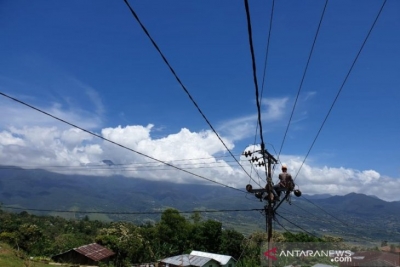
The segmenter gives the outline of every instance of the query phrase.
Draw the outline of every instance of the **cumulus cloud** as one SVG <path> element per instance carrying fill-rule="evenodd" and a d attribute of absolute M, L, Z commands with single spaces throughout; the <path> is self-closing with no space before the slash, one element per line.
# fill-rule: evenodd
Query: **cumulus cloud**
<path fill-rule="evenodd" d="M 400 177 L 392 177 L 384 176 L 374 170 L 359 170 L 341 167 L 313 166 L 312 159 L 303 164 L 304 157 L 289 155 L 281 155 L 279 159 L 280 163 L 287 165 L 289 174 L 291 173 L 297 187 L 305 194 L 320 194 L 345 195 L 354 192 L 369 195 L 374 195 L 386 201 L 391 201 L 400 200 L 397 192 L 400 185 Z M 280 164 L 274 167 L 273 176 L 273 180 L 276 184 L 279 181 L 278 176 L 280 172 Z M 261 147 L 250 145 L 244 151 L 259 151 Z M 265 166 L 257 167 L 255 169 L 259 171 L 261 177 L 265 177 Z M 249 164 L 244 163 L 250 160 L 242 155 L 241 160 L 248 169 Z M 259 154 L 255 153 L 251 156 L 263 157 Z M 252 184 L 254 188 L 255 183 L 253 180 Z"/>
<path fill-rule="evenodd" d="M 4 132 L 0 132 L 0 144 L 3 144 L 7 146 L 11 145 L 15 145 L 24 146 L 24 141 L 20 138 L 16 136 L 9 132 L 3 131 Z"/>
<path fill-rule="evenodd" d="M 226 150 L 214 133 L 210 131 L 193 132 L 183 127 L 179 132 L 155 139 L 151 136 L 154 125 L 150 124 L 146 126 L 132 125 L 123 127 L 105 128 L 100 132 L 103 137 L 128 148 L 126 149 L 95 137 L 76 129 L 68 129 L 53 127 L 11 127 L 0 132 L 0 159 L 3 165 L 11 165 L 25 167 L 42 168 L 57 172 L 107 176 L 116 174 L 132 177 L 156 180 L 163 180 L 180 183 L 209 183 L 206 179 L 210 179 L 223 184 L 243 189 L 250 179 L 239 166 L 228 157 L 220 157 Z M 359 170 L 340 167 L 312 166 L 312 161 L 302 166 L 302 157 L 283 155 L 279 159 L 286 164 L 289 170 L 296 179 L 296 183 L 305 194 L 315 194 L 328 193 L 334 195 L 343 195 L 353 192 L 375 195 L 386 200 L 399 200 L 397 189 L 400 185 L 400 179 L 383 176 L 374 170 Z M 253 187 L 258 179 L 247 158 L 241 156 L 240 162 L 247 172 L 253 174 Z M 264 167 L 256 167 L 261 178 L 265 177 Z M 230 150 L 235 145 L 227 139 L 223 139 Z M 102 160 L 110 160 L 115 164 L 105 164 Z M 273 179 L 277 181 L 278 171 L 275 171 Z M 245 150 L 253 150 L 258 148 L 249 147 Z M 169 166 L 163 163 L 171 164 L 179 169 Z M 297 175 L 301 165 L 301 170 Z"/>
<path fill-rule="evenodd" d="M 178 169 L 185 169 L 200 176 L 211 177 L 216 181 L 226 184 L 235 185 L 233 178 L 239 171 L 223 160 L 212 155 L 225 152 L 225 148 L 215 134 L 211 131 L 192 132 L 185 128 L 176 133 L 157 139 L 151 137 L 152 124 L 145 126 L 136 125 L 123 127 L 106 128 L 101 131 L 101 135 L 105 138 L 122 146 L 119 146 L 92 136 L 77 129 L 65 129 L 54 127 L 12 127 L 0 133 L 0 159 L 3 165 L 13 165 L 25 167 L 34 166 L 58 172 L 77 173 L 93 175 L 111 175 L 118 174 L 133 177 L 189 183 L 194 182 L 205 182 L 205 180 Z M 233 149 L 233 143 L 225 139 L 225 143 L 229 149 Z M 102 160 L 110 160 L 116 164 L 109 166 L 104 164 Z M 177 168 L 170 167 L 164 162 L 177 167 Z M 53 166 L 62 166 L 57 169 Z"/>
<path fill-rule="evenodd" d="M 288 171 L 292 174 L 293 178 L 296 177 L 295 183 L 299 186 L 302 192 L 308 194 L 321 194 L 344 195 L 353 192 L 371 195 L 375 195 L 382 199 L 389 201 L 400 200 L 396 189 L 400 187 L 400 178 L 386 177 L 374 170 L 359 170 L 348 168 L 339 167 L 317 166 L 313 166 L 309 164 L 304 164 L 300 170 L 303 158 L 292 156 L 282 156 L 281 160 L 286 162 L 288 166 Z"/>

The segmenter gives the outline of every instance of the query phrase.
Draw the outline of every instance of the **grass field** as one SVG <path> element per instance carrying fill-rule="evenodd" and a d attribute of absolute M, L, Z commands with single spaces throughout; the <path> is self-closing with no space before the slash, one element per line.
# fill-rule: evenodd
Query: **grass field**
<path fill-rule="evenodd" d="M 3 267 L 47 267 L 52 266 L 47 264 L 30 261 L 29 258 L 20 253 L 19 253 L 6 244 L 2 243 L 0 243 L 0 266 Z"/>

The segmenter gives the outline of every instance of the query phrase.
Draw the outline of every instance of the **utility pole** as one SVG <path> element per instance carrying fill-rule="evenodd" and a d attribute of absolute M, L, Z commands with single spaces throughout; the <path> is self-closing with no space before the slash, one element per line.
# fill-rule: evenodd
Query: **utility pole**
<path fill-rule="evenodd" d="M 267 216 L 268 234 L 268 250 L 269 252 L 272 248 L 272 219 L 274 214 L 273 207 L 274 195 L 273 195 L 272 174 L 271 166 L 272 162 L 277 163 L 277 161 L 268 151 L 264 149 L 263 152 L 263 158 L 268 160 L 267 161 L 267 183 L 266 187 L 268 196 L 268 208 L 266 212 Z M 268 263 L 269 267 L 272 267 L 272 260 L 269 256 Z"/>
<path fill-rule="evenodd" d="M 262 143 L 261 150 L 253 152 L 246 152 L 243 154 L 247 157 L 255 153 L 261 153 L 263 162 L 258 163 L 258 166 L 265 166 L 266 176 L 267 183 L 264 189 L 252 189 L 252 186 L 250 184 L 246 186 L 246 190 L 251 193 L 255 193 L 257 198 L 259 198 L 261 202 L 263 198 L 268 200 L 268 205 L 264 205 L 264 209 L 266 216 L 266 230 L 268 238 L 268 251 L 272 250 L 272 220 L 274 215 L 274 211 L 273 207 L 274 203 L 273 187 L 272 182 L 272 172 L 271 167 L 272 163 L 276 164 L 278 161 L 266 150 Z M 259 158 L 255 157 L 252 157 L 251 160 L 253 163 L 258 162 Z M 269 267 L 272 267 L 272 260 L 269 256 L 268 261 Z M 268 195 L 263 196 L 265 192 Z M 267 162 L 267 164 L 264 163 Z"/>

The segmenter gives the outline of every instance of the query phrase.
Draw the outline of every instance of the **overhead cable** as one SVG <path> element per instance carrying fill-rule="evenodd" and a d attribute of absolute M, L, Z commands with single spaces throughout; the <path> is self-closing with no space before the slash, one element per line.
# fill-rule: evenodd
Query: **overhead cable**
<path fill-rule="evenodd" d="M 139 18 L 138 16 L 129 3 L 128 0 L 124 0 L 130 11 L 139 24 L 142 29 L 162 58 L 163 60 L 170 70 L 175 78 L 178 82 L 189 98 L 195 106 L 201 115 L 215 134 L 218 138 L 225 148 L 235 160 L 237 163 L 242 169 L 253 181 L 257 183 L 250 175 L 240 163 L 233 154 L 219 135 L 205 115 L 200 108 L 186 87 L 182 82 L 171 65 L 162 52 L 157 44 L 151 36 L 146 28 Z"/>
<path fill-rule="evenodd" d="M 270 18 L 269 28 L 267 42 L 266 48 L 266 52 L 264 64 L 263 78 L 262 83 L 261 90 L 260 99 L 262 99 L 262 97 L 264 89 L 266 74 L 268 57 L 269 53 L 270 39 L 271 39 L 272 25 L 274 12 L 275 0 L 272 0 L 272 4 Z"/>
<path fill-rule="evenodd" d="M 348 224 L 341 220 L 337 218 L 337 217 L 326 211 L 322 208 L 317 205 L 310 200 L 309 200 L 305 197 L 303 196 L 305 195 L 300 196 L 310 203 L 330 216 L 346 226 L 350 226 Z"/>
<path fill-rule="evenodd" d="M 296 224 L 285 218 L 279 214 L 277 213 L 274 214 L 280 217 L 291 224 L 300 229 L 306 233 L 310 235 L 319 239 L 321 238 L 309 232 Z"/>
<path fill-rule="evenodd" d="M 384 0 L 380 8 L 378 13 L 375 18 L 372 25 L 369 30 L 367 35 L 364 40 L 355 58 L 352 63 L 350 68 L 346 75 L 344 80 L 341 85 L 334 100 L 331 105 L 328 112 L 323 121 L 305 157 L 294 179 L 294 181 L 297 177 L 300 171 L 306 160 L 312 149 L 330 114 L 340 94 L 350 75 L 368 39 L 380 16 L 385 5 L 387 1 L 388 0 Z"/>
<path fill-rule="evenodd" d="M 15 98 L 8 95 L 0 91 L 0 95 L 1 95 L 14 101 L 26 106 L 39 112 L 71 126 L 96 137 L 125 149 L 140 155 L 158 162 L 186 173 L 190 174 L 194 176 L 211 182 L 234 190 L 242 192 L 247 193 L 246 191 L 235 188 L 213 180 L 178 167 L 169 163 L 155 158 L 125 146 L 97 134 L 78 126 L 58 117 L 33 106 Z"/>
<path fill-rule="evenodd" d="M 135 212 L 109 211 L 76 211 L 66 210 L 44 209 L 35 209 L 15 207 L 5 206 L 0 206 L 0 209 L 3 208 L 7 209 L 20 210 L 28 211 L 45 212 L 70 213 L 89 214 L 99 214 L 122 215 L 136 215 L 157 214 L 162 214 L 165 212 L 163 211 L 139 211 Z M 177 211 L 180 213 L 207 213 L 230 212 L 241 212 L 258 211 L 259 209 L 223 209 L 219 210 L 204 210 L 182 211 Z"/>
<path fill-rule="evenodd" d="M 265 149 L 265 145 L 263 137 L 263 133 L 261 115 L 261 109 L 259 95 L 259 91 L 257 77 L 256 63 L 253 43 L 252 36 L 252 28 L 248 0 L 244 0 L 245 6 L 246 15 L 247 23 L 247 30 L 249 42 L 251 56 L 252 64 L 253 80 L 255 88 L 256 101 L 258 118 L 258 122 L 260 134 L 261 144 L 261 150 Z M 264 158 L 264 151 L 263 152 L 262 154 Z"/>
<path fill-rule="evenodd" d="M 287 126 L 284 135 L 278 156 L 279 159 L 287 134 L 288 130 L 290 126 L 292 119 L 297 103 L 305 78 L 314 49 L 320 30 L 321 26 L 325 13 L 328 2 L 328 0 L 326 0 L 325 3 L 319 22 L 318 26 L 309 55 L 307 61 L 303 74 L 298 90 L 296 97 Z"/>
<path fill-rule="evenodd" d="M 269 28 L 267 40 L 266 51 L 264 65 L 263 77 L 262 84 L 261 88 L 260 99 L 262 99 L 262 97 L 264 89 L 265 81 L 267 66 L 269 51 L 270 39 L 272 28 L 273 17 L 274 11 L 275 0 L 272 0 L 272 4 L 270 18 Z M 258 121 L 256 124 L 256 132 L 254 142 L 254 146 L 256 142 L 256 138 L 258 130 Z"/>

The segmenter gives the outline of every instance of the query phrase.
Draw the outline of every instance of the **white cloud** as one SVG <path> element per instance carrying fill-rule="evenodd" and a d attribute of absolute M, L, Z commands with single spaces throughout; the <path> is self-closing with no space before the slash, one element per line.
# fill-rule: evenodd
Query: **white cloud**
<path fill-rule="evenodd" d="M 223 160 L 212 157 L 217 153 L 224 152 L 225 148 L 212 131 L 192 132 L 184 128 L 177 133 L 157 139 L 151 138 L 151 131 L 154 125 L 142 126 L 137 125 L 124 127 L 106 128 L 102 130 L 103 137 L 140 153 L 135 153 L 116 145 L 91 136 L 87 133 L 74 129 L 62 129 L 54 127 L 12 127 L 1 133 L 0 143 L 1 149 L 0 159 L 4 165 L 28 166 L 41 167 L 53 171 L 94 175 L 104 175 L 121 174 L 126 176 L 188 183 L 204 181 L 192 175 L 165 165 L 159 161 L 165 162 L 207 178 L 231 185 L 235 184 L 233 178 L 239 175 L 240 171 L 232 167 Z M 124 164 L 108 167 L 101 162 L 106 159 L 111 160 L 117 164 Z M 227 140 L 223 140 L 231 150 L 234 145 Z M 63 168 L 55 168 L 50 166 L 63 166 Z M 147 158 L 140 154 L 146 154 Z"/>
<path fill-rule="evenodd" d="M 288 101 L 287 97 L 283 98 L 266 98 L 262 99 L 262 104 L 266 106 L 267 106 L 267 110 L 263 115 L 265 120 L 268 121 L 272 121 L 280 119 L 284 114 L 285 108 Z"/>
<path fill-rule="evenodd" d="M 95 111 L 98 115 L 102 115 L 105 111 L 105 108 L 101 98 L 97 91 L 93 89 L 93 88 L 74 78 L 69 78 L 71 79 L 73 83 L 75 83 L 77 88 L 81 89 L 85 92 L 88 97 L 90 102 L 94 105 L 95 109 Z"/>
<path fill-rule="evenodd" d="M 24 146 L 24 142 L 23 139 L 20 138 L 15 136 L 11 133 L 10 132 L 2 131 L 4 132 L 0 132 L 0 144 L 2 144 L 6 146 L 11 145 L 15 145 Z"/>
<path fill-rule="evenodd" d="M 55 127 L 66 129 L 71 127 L 42 113 L 3 97 L 0 100 L 1 111 L 0 122 L 1 128 L 14 127 L 18 128 L 27 127 L 33 127 L 37 125 L 48 127 L 57 126 Z M 102 122 L 100 117 L 90 112 L 74 108 L 65 107 L 58 103 L 54 103 L 49 107 L 43 107 L 39 105 L 35 105 L 36 107 L 57 117 L 66 121 L 76 124 L 81 127 L 88 129 L 95 129 L 99 127 Z M 37 102 L 37 100 L 31 100 L 29 104 L 33 102 Z"/>
<path fill-rule="evenodd" d="M 225 149 L 214 133 L 210 131 L 193 132 L 185 128 L 176 133 L 159 138 L 153 138 L 151 134 L 154 126 L 150 124 L 146 126 L 134 125 L 124 127 L 106 128 L 101 131 L 102 136 L 138 152 L 138 154 L 97 138 L 79 130 L 42 126 L 11 127 L 0 132 L 0 161 L 5 165 L 41 167 L 53 171 L 67 173 L 77 173 L 91 175 L 110 175 L 117 174 L 133 177 L 157 180 L 163 180 L 181 183 L 209 182 L 186 172 L 180 171 L 150 158 L 153 158 L 171 164 L 187 171 L 221 183 L 243 189 L 250 179 L 230 157 L 224 158 L 216 156 L 225 153 Z M 340 167 L 314 166 L 311 158 L 303 167 L 296 178 L 296 182 L 304 194 L 316 194 L 327 193 L 335 195 L 342 195 L 354 192 L 377 196 L 386 200 L 400 200 L 397 190 L 400 186 L 400 178 L 385 177 L 374 170 L 359 170 Z M 289 155 L 281 155 L 280 160 L 288 165 L 289 172 L 295 177 L 302 163 L 303 158 Z M 251 166 L 247 159 L 242 155 L 240 164 L 251 174 Z M 112 160 L 116 165 L 110 166 L 102 163 L 103 160 Z M 230 150 L 235 145 L 227 139 L 223 139 Z M 264 168 L 259 168 L 261 178 L 264 178 Z M 277 180 L 278 171 L 274 172 L 274 181 Z M 253 179 L 258 181 L 257 176 L 253 173 Z M 139 153 L 149 155 L 145 157 Z M 56 168 L 50 166 L 64 166 Z"/>
<path fill-rule="evenodd" d="M 361 170 L 339 167 L 329 167 L 325 166 L 321 167 L 313 166 L 305 163 L 298 174 L 298 171 L 302 163 L 302 158 L 291 156 L 280 157 L 288 164 L 288 171 L 292 173 L 293 179 L 297 174 L 296 183 L 300 187 L 302 192 L 308 194 L 315 194 L 328 193 L 334 195 L 344 195 L 353 192 L 371 195 L 375 195 L 382 199 L 389 201 L 400 200 L 397 190 L 400 186 L 400 178 L 387 177 L 383 176 L 374 170 Z"/>
<path fill-rule="evenodd" d="M 304 97 L 304 101 L 306 101 L 315 96 L 317 93 L 316 91 L 309 91 L 305 93 Z"/>
<path fill-rule="evenodd" d="M 343 195 L 354 192 L 369 195 L 375 195 L 384 200 L 391 201 L 400 200 L 397 190 L 400 186 L 400 177 L 395 178 L 384 176 L 373 170 L 359 170 L 340 167 L 316 166 L 312 166 L 312 159 L 302 165 L 304 157 L 289 155 L 280 155 L 280 161 L 288 166 L 288 172 L 292 174 L 296 184 L 304 194 L 322 194 Z M 277 165 L 274 172 L 273 181 L 278 183 L 278 175 L 280 171 L 280 165 Z M 257 146 L 248 146 L 244 151 L 255 151 L 261 148 Z M 265 167 L 256 167 L 260 172 L 265 178 L 264 169 Z M 242 161 L 244 162 L 249 159 L 242 155 Z M 243 182 L 240 186 L 244 188 Z M 251 185 L 255 186 L 254 181 Z M 256 153 L 251 156 L 257 156 Z"/>
<path fill-rule="evenodd" d="M 258 118 L 258 114 L 257 113 L 245 116 L 233 119 L 225 122 L 221 124 L 218 128 L 219 131 L 223 133 L 231 140 L 236 141 L 241 140 L 247 137 L 254 136 L 255 132 L 255 128 L 257 123 Z M 276 121 L 281 119 L 285 113 L 288 98 L 280 98 L 262 99 L 261 103 L 263 107 L 261 116 L 262 122 L 269 122 Z"/>

